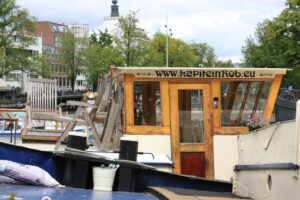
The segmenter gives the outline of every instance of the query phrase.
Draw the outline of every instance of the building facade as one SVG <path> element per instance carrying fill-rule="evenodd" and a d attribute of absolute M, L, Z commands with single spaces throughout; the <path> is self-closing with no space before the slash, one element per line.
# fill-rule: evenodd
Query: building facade
<path fill-rule="evenodd" d="M 27 84 L 26 84 L 30 77 L 32 77 L 35 75 L 28 73 L 24 72 L 20 70 L 16 70 L 9 73 L 9 74 L 1 78 L 0 79 L 0 90 L 7 91 L 11 90 L 12 89 L 20 88 L 23 93 L 27 92 Z M 34 43 L 27 47 L 26 50 L 28 50 L 33 56 L 42 54 L 42 38 L 37 36 L 34 36 Z M 18 41 L 16 38 L 15 45 L 17 48 L 18 46 Z"/>
<path fill-rule="evenodd" d="M 61 46 L 61 37 L 69 28 L 73 32 L 76 38 L 84 38 L 88 33 L 89 29 L 87 25 L 69 25 L 57 23 L 46 21 L 37 22 L 37 35 L 42 38 L 42 51 L 43 55 L 47 60 L 50 65 L 50 74 L 51 79 L 57 79 L 57 82 L 59 90 L 67 90 L 72 88 L 71 83 L 69 76 L 69 67 L 62 63 L 62 62 L 59 58 L 60 56 L 59 49 Z M 74 90 L 84 90 L 88 89 L 88 83 L 86 79 L 86 73 L 82 72 L 86 71 L 84 65 L 77 76 L 75 85 Z"/>

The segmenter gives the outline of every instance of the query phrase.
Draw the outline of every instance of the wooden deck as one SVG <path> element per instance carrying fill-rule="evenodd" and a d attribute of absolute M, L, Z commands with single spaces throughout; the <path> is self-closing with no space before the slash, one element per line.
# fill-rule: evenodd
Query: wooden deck
<path fill-rule="evenodd" d="M 172 188 L 162 187 L 148 187 L 149 189 L 148 193 L 150 193 L 159 199 L 170 200 L 221 200 L 233 200 L 244 199 L 248 199 L 250 198 L 245 198 L 239 197 L 231 193 L 225 192 L 212 192 L 195 190 L 187 189 Z"/>

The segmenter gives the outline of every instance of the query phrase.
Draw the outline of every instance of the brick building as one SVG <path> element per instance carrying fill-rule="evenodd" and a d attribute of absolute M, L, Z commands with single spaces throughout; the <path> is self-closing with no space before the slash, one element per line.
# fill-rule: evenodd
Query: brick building
<path fill-rule="evenodd" d="M 57 23 L 46 21 L 37 22 L 37 35 L 42 38 L 42 53 L 46 58 L 50 65 L 51 79 L 57 79 L 58 88 L 63 90 L 67 89 L 71 89 L 71 83 L 69 77 L 69 68 L 59 60 L 59 48 L 61 44 L 60 42 L 60 38 L 64 32 L 66 32 L 68 28 L 75 34 L 75 37 L 83 37 L 83 34 L 79 34 L 78 31 L 88 33 L 88 26 L 84 25 L 69 25 Z M 79 89 L 84 90 L 88 88 L 88 84 L 86 80 L 86 75 L 82 73 L 77 75 L 77 79 L 75 85 L 75 90 Z"/>

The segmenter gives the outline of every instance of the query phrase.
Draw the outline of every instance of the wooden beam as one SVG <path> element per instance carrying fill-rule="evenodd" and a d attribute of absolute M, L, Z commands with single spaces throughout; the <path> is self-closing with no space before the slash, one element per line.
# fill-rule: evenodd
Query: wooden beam
<path fill-rule="evenodd" d="M 246 92 L 245 92 L 241 107 L 240 112 L 238 117 L 238 121 L 241 122 L 241 121 L 245 107 L 248 99 L 249 93 L 251 86 L 251 82 L 248 82 L 246 89 Z"/>
<path fill-rule="evenodd" d="M 154 134 L 165 135 L 169 135 L 171 131 L 169 126 L 159 127 L 161 126 L 126 126 L 126 134 L 138 134 L 143 135 L 150 134 L 150 135 Z"/>
<path fill-rule="evenodd" d="M 126 74 L 125 77 L 124 89 L 124 93 L 125 113 L 125 122 L 126 126 L 133 126 L 134 124 L 134 117 L 133 100 L 133 75 Z M 124 131 L 127 132 L 127 130 Z"/>
<path fill-rule="evenodd" d="M 273 109 L 277 96 L 278 92 L 280 88 L 281 83 L 283 75 L 276 75 L 274 79 L 270 88 L 270 89 L 267 101 L 265 107 L 263 115 L 264 118 L 270 119 L 272 114 Z"/>
<path fill-rule="evenodd" d="M 196 144 L 198 143 L 192 144 L 185 144 L 181 143 L 180 146 L 180 151 L 183 152 L 205 152 L 205 144 Z"/>
<path fill-rule="evenodd" d="M 220 88 L 220 81 L 216 80 L 213 80 L 211 83 L 210 91 L 211 93 L 211 100 L 210 104 L 212 105 L 212 129 L 220 128 L 221 124 L 221 100 L 220 93 L 221 95 Z M 214 99 L 212 98 L 218 98 L 218 106 L 216 109 L 214 106 Z"/>
<path fill-rule="evenodd" d="M 235 81 L 237 82 L 231 82 L 229 87 L 227 96 L 224 110 L 226 110 L 231 111 L 233 106 L 234 101 L 236 96 L 237 90 L 238 92 L 238 87 L 240 83 L 241 82 Z"/>
<path fill-rule="evenodd" d="M 161 103 L 161 112 L 162 126 L 167 127 L 171 126 L 170 125 L 170 110 L 169 93 L 169 85 L 168 81 L 164 80 L 161 80 L 160 85 Z"/>
<path fill-rule="evenodd" d="M 262 93 L 265 83 L 263 80 L 260 84 L 259 90 L 255 101 L 255 104 L 252 111 L 251 117 L 253 117 L 256 113 L 258 106 Z"/>
<path fill-rule="evenodd" d="M 223 127 L 219 128 L 215 128 L 213 131 L 213 134 L 216 135 L 235 135 L 247 132 L 249 131 L 249 128 L 247 127 Z"/>
<path fill-rule="evenodd" d="M 170 87 L 170 92 L 171 106 L 170 104 L 171 110 L 171 132 L 172 130 L 171 139 L 171 144 L 172 160 L 174 161 L 173 172 L 176 173 L 180 174 L 181 172 L 181 168 L 180 151 L 180 147 L 179 142 L 180 144 L 179 131 L 179 121 L 178 102 L 178 85 L 174 84 L 171 84 Z"/>

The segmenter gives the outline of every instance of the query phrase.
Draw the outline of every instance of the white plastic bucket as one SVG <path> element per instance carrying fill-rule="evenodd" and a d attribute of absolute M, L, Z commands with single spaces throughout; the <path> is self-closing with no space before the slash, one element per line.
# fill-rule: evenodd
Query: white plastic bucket
<path fill-rule="evenodd" d="M 112 191 L 112 188 L 115 176 L 116 170 L 108 167 L 93 167 L 93 179 L 94 185 L 93 189 L 95 190 L 108 191 Z"/>

